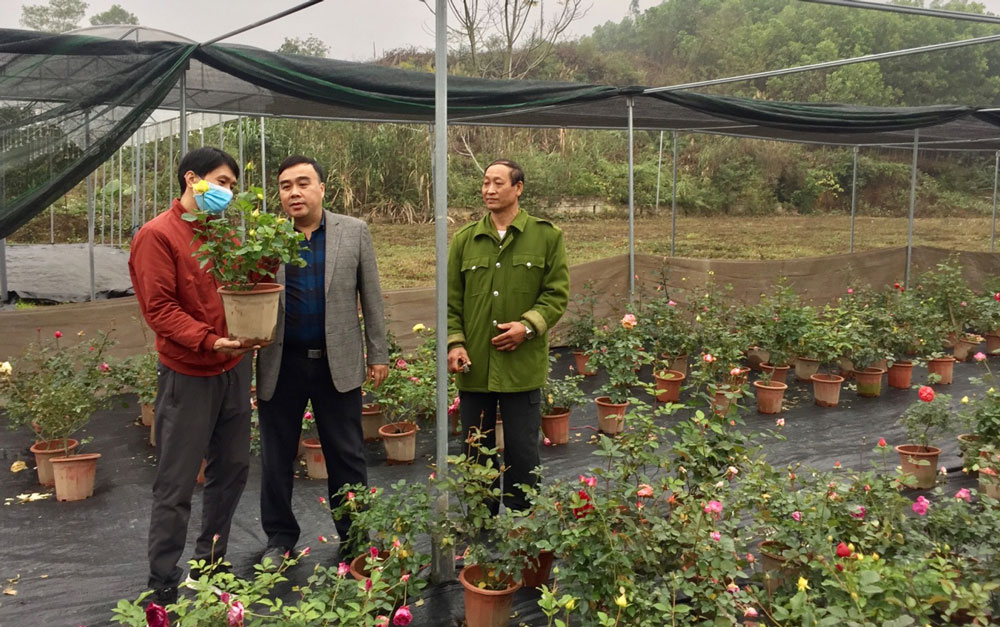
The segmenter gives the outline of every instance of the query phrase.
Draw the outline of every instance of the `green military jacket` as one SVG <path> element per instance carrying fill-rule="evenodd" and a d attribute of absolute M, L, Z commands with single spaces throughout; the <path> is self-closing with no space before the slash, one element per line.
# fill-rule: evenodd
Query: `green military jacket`
<path fill-rule="evenodd" d="M 520 210 L 501 241 L 489 214 L 457 231 L 451 243 L 448 260 L 448 347 L 463 343 L 471 361 L 470 372 L 457 374 L 457 389 L 472 392 L 517 392 L 538 389 L 544 385 L 548 372 L 548 330 L 557 323 L 566 310 L 569 296 L 569 273 L 562 231 L 549 222 L 532 216 Z M 513 321 L 527 322 L 535 330 L 535 337 L 526 340 L 513 351 L 498 351 L 489 341 L 501 332 L 497 324 Z"/>

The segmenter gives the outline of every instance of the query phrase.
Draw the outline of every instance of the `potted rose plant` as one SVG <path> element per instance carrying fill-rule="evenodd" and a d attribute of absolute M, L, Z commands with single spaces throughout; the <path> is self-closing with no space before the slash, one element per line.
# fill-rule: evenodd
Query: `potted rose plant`
<path fill-rule="evenodd" d="M 604 433 L 615 434 L 623 430 L 625 412 L 631 400 L 631 388 L 639 384 L 639 370 L 641 366 L 652 362 L 652 355 L 646 351 L 639 333 L 635 331 L 638 321 L 634 314 L 626 314 L 619 323 L 609 328 L 604 326 L 595 333 L 588 363 L 597 368 L 603 368 L 608 376 L 608 381 L 599 390 L 599 395 L 595 400 L 598 410 L 599 429 Z"/>
<path fill-rule="evenodd" d="M 974 328 L 984 335 L 986 342 L 986 352 L 991 355 L 1000 354 L 1000 292 L 988 291 L 976 299 L 976 310 L 977 316 L 973 321 Z"/>
<path fill-rule="evenodd" d="M 259 210 L 259 202 L 263 198 L 261 189 L 251 187 L 249 191 L 235 195 L 231 208 L 222 216 L 205 212 L 185 213 L 182 218 L 194 224 L 194 230 L 202 244 L 193 254 L 220 284 L 219 290 L 225 309 L 228 331 L 231 336 L 258 342 L 269 342 L 273 337 L 276 325 L 280 293 L 285 288 L 280 284 L 264 282 L 264 278 L 274 278 L 280 265 L 290 263 L 302 267 L 306 264 L 299 251 L 305 236 L 294 229 L 293 222 L 282 215 Z M 207 191 L 208 182 L 202 180 L 194 186 L 195 194 Z"/>
<path fill-rule="evenodd" d="M 661 372 L 672 371 L 680 373 L 682 381 L 687 372 L 687 358 L 697 347 L 692 325 L 676 302 L 664 291 L 656 298 L 647 303 L 642 313 L 640 324 L 644 335 L 650 338 L 653 351 L 658 361 L 654 376 L 659 377 Z"/>
<path fill-rule="evenodd" d="M 980 448 L 986 446 L 1000 447 L 1000 393 L 996 388 L 997 381 L 990 368 L 985 354 L 979 353 L 974 358 L 984 366 L 986 373 L 981 377 L 970 377 L 970 381 L 976 385 L 986 389 L 980 394 L 974 394 L 971 398 L 967 395 L 961 399 L 960 417 L 963 424 L 968 428 L 969 432 L 958 435 L 959 446 L 963 456 L 963 467 L 971 472 L 975 472 L 972 468 L 977 460 Z"/>
<path fill-rule="evenodd" d="M 589 350 L 593 342 L 597 324 L 595 309 L 598 301 L 597 294 L 592 282 L 588 281 L 583 284 L 582 291 L 573 297 L 571 306 L 560 327 L 560 332 L 565 342 L 572 350 L 576 363 L 577 371 L 584 376 L 592 376 L 596 374 L 587 364 Z"/>
<path fill-rule="evenodd" d="M 914 488 L 928 489 L 934 486 L 937 469 L 937 462 L 941 449 L 928 443 L 949 426 L 951 413 L 950 406 L 951 396 L 945 394 L 937 393 L 930 386 L 921 386 L 917 392 L 918 400 L 905 411 L 900 420 L 907 433 L 909 443 L 896 446 L 896 450 L 900 456 L 904 475 L 912 476 Z"/>
<path fill-rule="evenodd" d="M 981 337 L 968 332 L 968 327 L 977 317 L 975 295 L 967 283 L 962 273 L 962 268 L 956 257 L 952 256 L 936 265 L 936 269 L 923 273 L 919 279 L 919 287 L 924 296 L 923 305 L 934 315 L 940 316 L 945 322 L 948 341 L 952 343 L 954 358 L 959 361 L 966 361 L 972 348 L 982 341 Z"/>
<path fill-rule="evenodd" d="M 551 364 L 559 356 L 553 353 L 550 357 L 550 373 L 545 385 L 542 389 L 542 428 L 547 445 L 560 445 L 568 443 L 569 433 L 569 419 L 572 408 L 583 404 L 589 400 L 587 395 L 583 393 L 579 386 L 583 379 L 583 375 L 573 373 L 561 378 L 552 377 Z"/>

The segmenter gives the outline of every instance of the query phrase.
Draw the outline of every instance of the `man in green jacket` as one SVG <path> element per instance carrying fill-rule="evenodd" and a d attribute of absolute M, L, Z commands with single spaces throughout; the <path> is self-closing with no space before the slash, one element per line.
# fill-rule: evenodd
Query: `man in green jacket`
<path fill-rule="evenodd" d="M 504 422 L 504 487 L 506 507 L 521 510 L 528 507 L 524 493 L 516 484 L 534 485 L 537 477 L 531 472 L 539 464 L 539 443 L 541 391 L 548 375 L 548 332 L 566 311 L 569 294 L 569 274 L 562 232 L 548 221 L 530 216 L 519 208 L 519 200 L 524 188 L 524 173 L 514 161 L 498 160 L 486 167 L 481 193 L 488 212 L 483 218 L 458 230 L 451 243 L 448 265 L 448 371 L 457 374 L 462 424 L 467 438 L 474 427 L 484 432 L 483 445 L 493 448 L 498 405 Z M 499 503 L 491 505 L 496 514 Z"/>

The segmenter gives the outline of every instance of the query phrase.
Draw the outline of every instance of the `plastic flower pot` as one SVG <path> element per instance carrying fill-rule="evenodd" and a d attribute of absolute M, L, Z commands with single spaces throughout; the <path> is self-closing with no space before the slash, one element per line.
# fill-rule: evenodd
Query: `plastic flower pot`
<path fill-rule="evenodd" d="M 572 410 L 564 408 L 553 408 L 553 413 L 542 416 L 542 429 L 544 436 L 550 440 L 551 445 L 564 445 L 568 443 L 569 439 L 569 418 Z"/>
<path fill-rule="evenodd" d="M 939 384 L 951 384 L 953 380 L 953 374 L 955 361 L 953 357 L 946 357 L 932 359 L 928 361 L 927 366 L 929 374 L 938 374 L 941 378 Z"/>
<path fill-rule="evenodd" d="M 656 388 L 659 392 L 656 397 L 657 401 L 675 403 L 679 401 L 681 385 L 686 378 L 685 374 L 679 371 L 673 370 L 668 370 L 654 373 L 654 378 L 656 382 Z"/>
<path fill-rule="evenodd" d="M 734 399 L 727 395 L 734 393 L 728 384 L 716 387 L 710 387 L 708 392 L 715 397 L 712 404 L 713 412 L 717 415 L 725 415 Z M 740 394 L 737 390 L 736 394 Z"/>
<path fill-rule="evenodd" d="M 854 364 L 852 360 L 846 357 L 841 357 L 838 364 L 839 370 L 839 374 L 845 378 L 845 380 L 850 380 L 854 378 Z"/>
<path fill-rule="evenodd" d="M 981 493 L 994 499 L 1000 500 L 1000 478 L 991 475 L 984 472 L 979 474 L 979 489 Z"/>
<path fill-rule="evenodd" d="M 758 408 L 758 412 L 764 414 L 775 414 L 780 412 L 784 393 L 787 388 L 787 384 L 771 380 L 770 384 L 759 381 L 755 381 L 753 384 L 756 389 L 756 395 Z"/>
<path fill-rule="evenodd" d="M 855 370 L 855 377 L 857 384 L 857 392 L 860 397 L 872 398 L 880 396 L 881 392 L 882 376 L 886 371 L 880 368 L 870 367 L 859 370 Z"/>
<path fill-rule="evenodd" d="M 772 372 L 771 381 L 774 382 L 787 383 L 787 374 L 791 367 L 789 365 L 775 366 L 769 363 L 761 364 L 761 369 L 765 372 Z"/>
<path fill-rule="evenodd" d="M 914 364 L 908 361 L 896 361 L 888 370 L 888 385 L 893 388 L 900 389 L 910 389 Z"/>
<path fill-rule="evenodd" d="M 842 385 L 844 378 L 840 376 L 831 374 L 814 374 L 810 376 L 813 386 L 815 404 L 822 407 L 835 407 L 838 405 Z"/>
<path fill-rule="evenodd" d="M 962 338 L 955 340 L 953 350 L 953 355 L 956 360 L 963 362 L 968 360 L 970 352 L 979 344 Z"/>
<path fill-rule="evenodd" d="M 526 588 L 537 588 L 549 581 L 554 557 L 553 551 L 542 550 L 536 558 L 528 559 L 528 565 L 521 571 L 522 581 L 522 585 Z"/>
<path fill-rule="evenodd" d="M 379 428 L 379 432 L 382 437 L 387 456 L 386 460 L 387 464 L 412 464 L 415 457 L 415 445 L 417 426 L 414 422 L 404 422 L 386 424 Z"/>
<path fill-rule="evenodd" d="M 143 425 L 149 427 L 153 426 L 154 414 L 154 404 L 140 403 L 141 419 Z"/>
<path fill-rule="evenodd" d="M 54 457 L 50 460 L 53 470 L 56 499 L 60 501 L 74 501 L 86 499 L 93 495 L 96 476 L 97 461 L 102 455 L 98 453 L 88 453 L 86 454 Z"/>
<path fill-rule="evenodd" d="M 992 355 L 996 351 L 1000 350 L 1000 335 L 993 333 L 988 333 L 984 335 L 986 342 L 986 351 L 988 355 Z"/>
<path fill-rule="evenodd" d="M 688 354 L 673 356 L 665 353 L 660 356 L 665 360 L 668 360 L 668 370 L 678 371 L 686 376 L 688 363 Z"/>
<path fill-rule="evenodd" d="M 307 438 L 300 441 L 305 450 L 305 457 L 308 475 L 312 479 L 327 479 L 328 475 L 323 451 L 321 443 L 318 438 Z"/>
<path fill-rule="evenodd" d="M 276 325 L 280 294 L 284 290 L 284 286 L 274 283 L 259 283 L 250 291 L 237 291 L 222 287 L 217 290 L 222 299 L 226 318 L 227 329 L 231 337 L 268 341 L 273 339 Z"/>
<path fill-rule="evenodd" d="M 795 376 L 798 381 L 810 381 L 812 376 L 819 371 L 820 364 L 820 360 L 806 357 L 797 357 L 795 364 Z"/>
<path fill-rule="evenodd" d="M 587 377 L 594 376 L 596 375 L 596 371 L 588 370 L 587 366 L 589 359 L 589 355 L 581 351 L 573 351 L 573 355 L 575 359 L 577 373 Z"/>
<path fill-rule="evenodd" d="M 384 423 L 384 418 L 380 406 L 376 403 L 363 405 L 362 412 L 362 425 L 364 441 L 369 442 L 381 441 L 381 437 L 378 430 Z"/>
<path fill-rule="evenodd" d="M 916 481 L 915 488 L 927 490 L 934 487 L 938 470 L 938 458 L 941 452 L 940 448 L 930 446 L 926 447 L 918 445 L 907 444 L 895 446 L 895 449 L 900 456 L 903 474 L 912 476 Z"/>
<path fill-rule="evenodd" d="M 70 455 L 80 444 L 76 439 L 67 439 L 65 448 L 63 439 L 37 442 L 28 449 L 34 453 L 39 483 L 44 486 L 53 486 L 55 483 L 51 458 Z"/>
<path fill-rule="evenodd" d="M 598 415 L 598 426 L 601 432 L 611 435 L 619 433 L 623 430 L 624 424 L 624 415 L 629 403 L 627 402 L 618 404 L 610 402 L 610 397 L 606 396 L 602 396 L 595 399 Z"/>
<path fill-rule="evenodd" d="M 980 437 L 976 434 L 959 434 L 957 438 L 963 461 L 963 470 L 969 474 L 969 476 L 974 477 L 978 475 L 978 471 L 973 469 L 979 455 L 979 443 Z"/>
<path fill-rule="evenodd" d="M 465 619 L 467 627 L 507 627 L 509 621 L 514 593 L 522 586 L 509 577 L 505 589 L 501 590 L 493 590 L 482 588 L 478 585 L 483 579 L 482 568 L 478 565 L 470 565 L 460 570 L 459 579 L 464 589 Z"/>

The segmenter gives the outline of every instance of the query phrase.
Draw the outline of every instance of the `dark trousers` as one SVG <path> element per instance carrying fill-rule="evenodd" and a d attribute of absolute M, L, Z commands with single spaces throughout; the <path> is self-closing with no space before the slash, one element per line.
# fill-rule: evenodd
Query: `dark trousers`
<path fill-rule="evenodd" d="M 503 474 L 503 502 L 507 508 L 517 510 L 527 509 L 528 503 L 523 490 L 515 486 L 522 484 L 534 486 L 537 482 L 537 475 L 531 473 L 539 463 L 539 434 L 541 423 L 541 394 L 539 390 L 511 393 L 500 393 L 460 392 L 460 412 L 464 434 L 467 439 L 474 427 L 480 429 L 485 436 L 479 442 L 490 449 L 496 446 L 495 430 L 498 405 L 503 422 L 505 446 L 503 456 L 506 469 Z M 491 503 L 491 510 L 495 515 L 499 509 L 499 503 Z"/>
<path fill-rule="evenodd" d="M 209 377 L 186 376 L 158 363 L 158 390 L 155 408 L 156 453 L 158 460 L 148 541 L 148 554 L 150 566 L 149 586 L 153 588 L 177 586 L 183 573 L 177 563 L 185 547 L 193 491 L 202 460 L 207 459 L 203 498 L 201 531 L 195 546 L 194 559 L 217 560 L 226 554 L 232 518 L 247 480 L 249 464 L 251 359 L 246 358 L 230 371 Z"/>
<path fill-rule="evenodd" d="M 338 393 L 333 384 L 326 356 L 316 359 L 307 358 L 303 352 L 284 352 L 275 392 L 269 401 L 259 400 L 262 473 L 261 494 L 261 522 L 268 539 L 268 546 L 294 547 L 299 538 L 300 528 L 292 510 L 293 466 L 297 456 L 303 415 L 307 402 L 311 400 L 314 417 L 324 454 L 328 475 L 328 490 L 331 508 L 340 504 L 334 495 L 344 484 L 367 483 L 367 469 L 363 449 L 363 434 L 361 422 L 362 396 L 360 388 Z M 346 517 L 334 522 L 341 541 L 346 540 L 351 521 Z"/>

